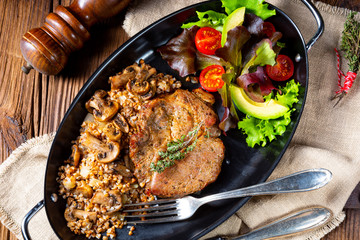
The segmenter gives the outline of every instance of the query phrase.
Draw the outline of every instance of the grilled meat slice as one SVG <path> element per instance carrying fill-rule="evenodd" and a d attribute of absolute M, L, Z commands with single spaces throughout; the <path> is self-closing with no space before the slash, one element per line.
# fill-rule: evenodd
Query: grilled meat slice
<path fill-rule="evenodd" d="M 221 163 L 224 156 L 224 147 L 222 141 L 218 138 L 208 138 L 201 136 L 198 141 L 196 146 L 192 152 L 183 160 L 177 161 L 175 165 L 169 168 L 165 169 L 165 171 L 161 173 L 153 172 L 152 180 L 149 187 L 152 193 L 152 194 L 163 197 L 181 197 L 198 191 L 202 189 L 212 182 L 215 181 L 221 169 Z"/>
<path fill-rule="evenodd" d="M 149 101 L 140 112 L 137 124 L 139 128 L 138 133 L 130 136 L 130 157 L 135 166 L 135 174 L 141 186 L 146 185 L 144 186 L 154 194 L 161 197 L 179 197 L 199 191 L 215 180 L 220 172 L 221 166 L 224 156 L 224 146 L 222 142 L 218 137 L 221 131 L 217 128 L 218 117 L 211 107 L 195 94 L 188 91 L 179 89 L 172 94 Z M 150 163 L 155 163 L 160 160 L 159 151 L 166 151 L 167 145 L 170 141 L 179 139 L 200 125 L 202 126 L 198 136 L 198 140 L 194 149 L 186 154 L 185 158 L 177 161 L 174 166 L 167 168 L 161 173 L 151 171 Z M 210 93 L 208 97 L 213 97 Z"/>

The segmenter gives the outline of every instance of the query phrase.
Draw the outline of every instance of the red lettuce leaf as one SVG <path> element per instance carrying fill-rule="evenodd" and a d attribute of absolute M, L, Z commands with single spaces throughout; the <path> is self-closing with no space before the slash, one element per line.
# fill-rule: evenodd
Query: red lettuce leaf
<path fill-rule="evenodd" d="M 242 56 L 241 51 L 241 50 L 244 45 L 250 38 L 250 34 L 247 29 L 243 26 L 238 26 L 228 31 L 228 33 L 227 40 L 223 47 L 216 50 L 215 55 L 225 60 L 226 61 L 231 63 L 234 67 L 237 66 L 237 67 L 241 65 Z"/>
<path fill-rule="evenodd" d="M 236 123 L 240 120 L 235 120 L 231 114 L 230 114 L 231 112 L 229 108 L 227 107 L 225 108 L 224 109 L 224 114 L 219 124 L 219 127 L 223 132 L 226 136 L 226 132 L 231 129 L 236 127 Z"/>
<path fill-rule="evenodd" d="M 280 32 L 275 32 L 270 39 L 270 40 L 272 43 L 273 44 L 272 47 L 275 53 L 278 55 L 283 47 L 283 46 L 280 45 L 282 44 L 277 44 L 279 39 L 283 38 L 282 37 L 282 33 Z"/>
<path fill-rule="evenodd" d="M 198 26 L 193 26 L 193 27 L 182 30 L 184 31 L 180 35 L 176 37 L 171 39 L 166 45 L 160 47 L 158 50 L 164 60 L 166 60 L 170 67 L 178 71 L 180 76 L 184 77 L 190 74 L 194 74 L 196 72 L 195 59 L 196 55 L 196 51 L 195 41 L 194 41 L 196 33 L 199 28 Z"/>
<path fill-rule="evenodd" d="M 265 96 L 271 93 L 272 91 L 277 89 L 273 86 L 272 82 L 267 76 L 264 71 L 264 67 L 257 67 L 257 71 L 252 73 L 244 74 L 240 76 L 236 79 L 238 85 L 244 89 L 252 95 L 255 101 L 259 101 L 258 97 L 256 97 L 260 92 L 261 96 Z"/>
<path fill-rule="evenodd" d="M 250 13 L 251 14 L 245 14 L 244 24 L 243 24 L 252 35 L 260 36 L 263 38 L 265 35 L 263 31 L 263 25 L 264 21 L 259 17 L 254 14 Z"/>

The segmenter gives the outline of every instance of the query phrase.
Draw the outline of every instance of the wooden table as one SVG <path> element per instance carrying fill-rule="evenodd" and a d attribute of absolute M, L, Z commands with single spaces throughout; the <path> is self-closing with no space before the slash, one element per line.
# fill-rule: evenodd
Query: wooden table
<path fill-rule="evenodd" d="M 60 4 L 66 6 L 70 5 L 71 0 L 31 0 L 0 0 L 0 132 L 0 163 L 4 161 L 13 150 L 28 139 L 48 133 L 56 131 L 68 107 L 75 96 L 84 83 L 103 61 L 128 38 L 121 26 L 124 18 L 124 11 L 115 17 L 95 26 L 91 30 L 91 38 L 81 50 L 72 55 L 64 71 L 59 76 L 47 76 L 32 70 L 27 76 L 20 69 L 24 62 L 19 47 L 19 42 L 23 34 L 32 28 L 42 26 L 47 15 Z M 330 240 L 351 239 L 355 240 L 360 239 L 360 214 L 359 191 L 357 188 L 345 208 L 347 219 L 335 230 L 323 239 Z M 360 0 L 321 0 L 332 5 L 349 8 L 360 12 Z M 4 226 L 0 224 L 0 240 L 17 239 Z"/>

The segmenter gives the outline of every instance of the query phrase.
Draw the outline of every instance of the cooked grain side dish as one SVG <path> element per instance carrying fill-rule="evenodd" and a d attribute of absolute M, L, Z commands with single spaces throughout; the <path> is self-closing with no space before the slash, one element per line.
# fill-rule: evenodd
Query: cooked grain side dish
<path fill-rule="evenodd" d="M 84 106 L 89 113 L 82 123 L 79 137 L 73 142 L 71 155 L 59 169 L 58 180 L 60 186 L 59 193 L 67 202 L 64 216 L 72 232 L 90 237 L 106 239 L 116 237 L 115 229 L 126 225 L 126 214 L 121 212 L 123 204 L 152 201 L 157 197 L 179 197 L 199 191 L 218 177 L 224 155 L 224 146 L 219 138 L 220 132 L 217 126 L 217 116 L 211 108 L 215 98 L 210 94 L 198 89 L 194 91 L 180 90 L 181 82 L 171 76 L 160 73 L 142 60 L 139 62 L 127 67 L 121 72 L 109 78 L 111 91 L 97 90 Z M 174 143 L 178 144 L 176 151 L 168 151 L 169 147 L 174 147 Z M 134 227 L 130 227 L 129 235 L 133 234 Z"/>

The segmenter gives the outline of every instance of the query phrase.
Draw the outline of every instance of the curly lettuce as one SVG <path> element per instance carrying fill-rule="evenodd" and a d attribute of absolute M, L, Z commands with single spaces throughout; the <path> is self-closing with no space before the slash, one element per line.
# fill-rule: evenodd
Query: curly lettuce
<path fill-rule="evenodd" d="M 286 130 L 286 128 L 291 122 L 291 113 L 295 111 L 295 108 L 292 108 L 293 104 L 298 102 L 300 100 L 298 98 L 301 85 L 292 80 L 287 83 L 285 87 L 280 87 L 280 91 L 283 94 L 276 94 L 275 99 L 281 103 L 289 107 L 291 109 L 281 117 L 276 119 L 272 119 L 266 120 L 260 119 L 250 116 L 246 116 L 245 118 L 238 122 L 238 128 L 244 132 L 247 136 L 246 141 L 249 147 L 255 147 L 255 145 L 264 146 L 269 142 L 275 140 L 277 136 L 281 136 Z M 270 98 L 274 94 L 269 94 L 266 98 Z"/>
<path fill-rule="evenodd" d="M 189 28 L 193 26 L 204 27 L 211 27 L 221 32 L 222 32 L 223 26 L 226 18 L 232 13 L 236 10 L 242 7 L 246 7 L 246 13 L 251 13 L 256 15 L 264 20 L 276 14 L 276 11 L 268 9 L 268 4 L 264 3 L 264 0 L 255 0 L 251 1 L 239 0 L 221 0 L 222 6 L 225 10 L 225 13 L 218 12 L 210 10 L 203 12 L 196 11 L 198 21 L 190 22 L 182 24 L 182 28 Z"/>
<path fill-rule="evenodd" d="M 268 4 L 264 3 L 264 0 L 254 0 L 250 1 L 242 0 L 222 0 L 222 5 L 225 9 L 226 14 L 230 14 L 235 10 L 241 7 L 245 7 L 247 13 L 252 13 L 256 15 L 264 20 L 276 14 L 276 12 L 277 11 L 268 9 Z"/>
<path fill-rule="evenodd" d="M 193 26 L 204 27 L 211 27 L 221 32 L 223 27 L 224 21 L 227 16 L 226 14 L 217 12 L 212 10 L 207 10 L 209 11 L 202 12 L 196 11 L 197 16 L 199 20 L 195 22 L 190 22 L 182 24 L 182 28 L 189 28 Z"/>

